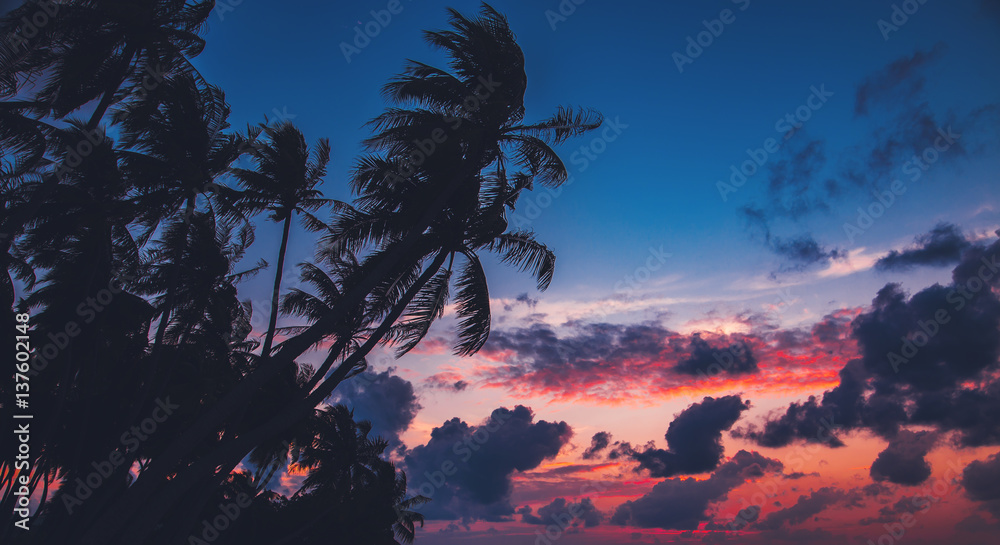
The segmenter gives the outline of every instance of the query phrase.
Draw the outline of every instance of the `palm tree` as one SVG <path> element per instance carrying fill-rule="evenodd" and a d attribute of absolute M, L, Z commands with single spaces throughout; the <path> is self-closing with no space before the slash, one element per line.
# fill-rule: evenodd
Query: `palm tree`
<path fill-rule="evenodd" d="M 393 464 L 381 458 L 388 444 L 384 439 L 370 437 L 371 425 L 368 421 L 355 422 L 352 411 L 341 404 L 318 410 L 311 420 L 312 440 L 304 446 L 293 468 L 307 470 L 307 475 L 299 489 L 292 498 L 293 509 L 300 512 L 296 530 L 277 543 L 303 542 L 308 543 L 324 541 L 331 531 L 336 531 L 344 542 L 396 543 L 393 533 L 405 543 L 412 543 L 415 522 L 423 523 L 423 517 L 409 510 L 427 499 L 419 496 L 405 500 L 406 478 L 398 473 Z"/>
<path fill-rule="evenodd" d="M 26 266 L 17 272 L 30 292 L 22 303 L 25 308 L 34 308 L 32 335 L 67 337 L 58 354 L 46 356 L 47 369 L 33 380 L 38 389 L 36 393 L 38 428 L 32 485 L 60 470 L 67 475 L 85 474 L 91 470 L 89 462 L 116 446 L 123 423 L 122 413 L 128 410 L 128 399 L 118 393 L 136 388 L 136 361 L 146 346 L 146 328 L 151 309 L 144 300 L 123 290 L 82 316 L 80 304 L 117 279 L 134 275 L 140 262 L 137 246 L 128 228 L 136 210 L 128 198 L 131 188 L 118 167 L 119 156 L 111 140 L 103 137 L 94 147 L 90 159 L 63 177 L 62 191 L 46 195 L 38 212 L 26 226 L 26 231 L 14 245 L 14 256 Z M 86 132 L 80 123 L 51 133 L 57 150 L 77 141 Z M 71 343 L 64 329 L 71 322 L 78 327 Z M 27 184 L 20 188 L 26 192 L 38 186 Z"/>
<path fill-rule="evenodd" d="M 108 108 L 138 88 L 155 87 L 164 74 L 181 71 L 195 71 L 188 61 L 204 49 L 204 41 L 199 35 L 215 3 L 211 0 L 193 2 L 188 0 L 71 0 L 64 2 L 49 2 L 48 6 L 55 10 L 31 38 L 23 36 L 20 26 L 23 19 L 31 20 L 41 8 L 36 2 L 27 2 L 0 17 L 0 96 L 12 97 L 29 82 L 32 89 L 41 87 L 29 100 L 0 103 L 0 139 L 5 146 L 15 144 L 23 160 L 13 168 L 31 166 L 40 158 L 43 148 L 38 134 L 27 125 L 34 123 L 22 114 L 27 110 L 61 119 L 94 100 L 100 99 L 85 127 L 88 132 L 96 129 Z M 19 206 L 16 213 L 5 213 L 0 229 L 1 259 L 6 266 L 17 265 L 7 253 L 13 239 L 36 213 L 48 194 L 60 183 L 54 168 L 44 176 L 35 200 Z M 0 301 L 5 308 L 14 301 L 9 276 L 0 287 Z"/>
<path fill-rule="evenodd" d="M 306 228 L 312 231 L 327 229 L 327 225 L 311 213 L 331 203 L 315 186 L 323 180 L 330 155 L 330 145 L 328 139 L 320 139 L 311 154 L 303 134 L 291 123 L 286 122 L 275 126 L 264 126 L 263 131 L 266 140 L 252 147 L 251 156 L 256 166 L 255 170 L 233 169 L 232 173 L 241 183 L 245 189 L 241 197 L 241 205 L 250 212 L 270 211 L 270 220 L 283 223 L 283 228 L 273 286 L 269 319 L 261 354 L 265 356 L 270 354 L 277 322 L 280 288 L 291 223 L 293 214 L 298 214 Z"/>
<path fill-rule="evenodd" d="M 170 78 L 141 100 L 132 102 L 113 116 L 121 131 L 123 152 L 122 169 L 138 190 L 137 202 L 140 208 L 139 222 L 147 229 L 140 237 L 145 241 L 162 221 L 183 210 L 183 222 L 179 224 L 177 240 L 182 243 L 187 240 L 185 232 L 198 206 L 198 197 L 211 190 L 217 213 L 233 216 L 232 193 L 215 182 L 226 173 L 245 150 L 244 140 L 238 135 L 227 132 L 230 109 L 221 90 L 213 86 L 201 86 L 190 74 L 181 74 Z M 175 302 L 177 281 L 175 276 L 165 287 L 165 297 L 158 309 L 160 319 L 153 348 L 154 352 L 161 347 Z M 181 244 L 170 248 L 171 254 L 162 257 L 177 264 L 185 247 Z"/>
<path fill-rule="evenodd" d="M 42 78 L 43 86 L 37 97 L 41 109 L 59 119 L 95 100 L 101 98 L 86 126 L 89 131 L 96 128 L 107 109 L 146 81 L 147 87 L 164 73 L 193 70 L 188 59 L 198 55 L 206 44 L 199 35 L 215 3 L 211 0 L 193 2 L 188 0 L 73 0 L 50 4 L 57 10 L 32 38 L 26 38 L 17 31 L 23 17 L 31 19 L 40 8 L 34 2 L 27 2 L 7 14 L 0 22 L 0 31 L 9 43 L 18 43 L 12 66 L 8 70 L 33 79 Z"/>

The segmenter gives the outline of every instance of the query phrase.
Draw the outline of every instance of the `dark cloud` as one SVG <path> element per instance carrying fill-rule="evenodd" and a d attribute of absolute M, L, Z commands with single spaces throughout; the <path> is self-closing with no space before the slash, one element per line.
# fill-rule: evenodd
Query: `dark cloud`
<path fill-rule="evenodd" d="M 468 388 L 469 383 L 456 373 L 450 372 L 442 372 L 428 377 L 423 381 L 427 387 L 436 389 L 449 390 L 456 392 L 463 391 Z"/>
<path fill-rule="evenodd" d="M 603 518 L 603 514 L 596 508 L 590 498 L 583 498 L 579 503 L 571 503 L 563 498 L 555 498 L 552 502 L 538 509 L 537 515 L 532 514 L 532 509 L 527 505 L 516 512 L 521 515 L 521 521 L 528 524 L 545 525 L 555 525 L 562 528 L 582 527 L 593 527 L 599 525 Z"/>
<path fill-rule="evenodd" d="M 630 443 L 617 441 L 608 452 L 607 457 L 608 460 L 614 460 L 630 458 L 635 454 L 635 451 Z"/>
<path fill-rule="evenodd" d="M 346 405 L 354 410 L 355 418 L 372 422 L 373 433 L 388 440 L 391 450 L 401 450 L 405 448 L 399 436 L 407 430 L 421 407 L 415 394 L 412 383 L 394 374 L 394 367 L 380 373 L 367 371 L 342 383 L 335 392 L 333 400 Z"/>
<path fill-rule="evenodd" d="M 655 323 L 632 324 L 582 323 L 567 324 L 568 332 L 559 334 L 548 324 L 536 323 L 527 327 L 494 330 L 481 353 L 487 357 L 502 358 L 506 365 L 494 368 L 492 379 L 497 382 L 514 383 L 537 390 L 578 393 L 592 386 L 609 396 L 619 396 L 618 380 L 635 380 L 635 376 L 642 375 L 648 384 L 670 386 L 687 382 L 690 374 L 697 374 L 702 367 L 712 376 L 719 367 L 730 374 L 755 372 L 757 361 L 751 350 L 752 338 L 748 336 L 723 336 L 710 334 L 715 349 L 699 334 L 683 335 Z M 736 317 L 757 328 L 763 327 L 757 316 L 747 315 Z M 718 366 L 719 359 L 726 365 Z M 678 368 L 674 362 L 682 362 Z"/>
<path fill-rule="evenodd" d="M 913 432 L 906 430 L 901 430 L 897 436 L 892 439 L 886 449 L 881 452 L 873 463 L 870 469 L 871 477 L 877 481 L 887 481 L 897 484 L 912 486 L 923 482 L 931 475 L 931 467 L 925 458 L 928 453 L 934 446 L 937 440 L 937 434 L 932 432 Z"/>
<path fill-rule="evenodd" d="M 861 488 L 861 491 L 864 496 L 871 497 L 876 497 L 889 494 L 892 492 L 892 488 L 882 483 L 875 482 L 877 483 L 872 483 Z"/>
<path fill-rule="evenodd" d="M 850 324 L 852 317 L 849 313 L 843 312 L 835 312 L 825 316 L 818 322 L 813 325 L 811 331 L 812 335 L 810 341 L 814 341 L 820 343 L 838 345 L 850 335 Z"/>
<path fill-rule="evenodd" d="M 738 395 L 717 398 L 705 397 L 702 402 L 693 404 L 676 416 L 669 426 L 665 436 L 668 446 L 667 450 L 646 447 L 645 451 L 633 453 L 632 458 L 639 462 L 639 468 L 648 470 L 652 477 L 669 477 L 682 474 L 695 474 L 710 471 L 716 468 L 722 459 L 724 450 L 721 443 L 722 432 L 728 430 L 739 418 L 742 412 L 749 408 L 749 403 L 744 403 Z"/>
<path fill-rule="evenodd" d="M 939 223 L 929 233 L 916 237 L 914 246 L 901 251 L 894 250 L 879 259 L 875 264 L 875 269 L 886 270 L 904 270 L 917 266 L 925 265 L 932 266 L 943 266 L 956 264 L 960 261 L 962 252 L 972 245 L 965 237 L 956 225 L 945 223 Z"/>
<path fill-rule="evenodd" d="M 890 204 L 896 197 L 889 190 L 894 179 L 914 183 L 929 170 L 955 161 L 977 147 L 976 141 L 989 135 L 994 116 L 989 106 L 972 109 L 968 115 L 959 115 L 952 111 L 941 112 L 932 108 L 931 97 L 925 92 L 926 72 L 932 62 L 942 57 L 946 47 L 939 43 L 928 51 L 919 51 L 896 60 L 869 76 L 857 89 L 855 108 L 860 117 L 872 113 L 872 130 L 863 142 L 848 149 L 841 155 L 837 171 L 837 185 L 841 181 L 848 182 L 848 187 L 863 190 L 866 198 L 871 199 L 871 191 L 878 191 Z"/>
<path fill-rule="evenodd" d="M 568 423 L 535 422 L 531 409 L 519 405 L 512 410 L 501 408 L 494 410 L 490 418 L 479 426 L 471 426 L 456 417 L 433 429 L 428 443 L 410 450 L 404 460 L 411 490 L 433 500 L 420 510 L 428 519 L 501 521 L 509 519 L 515 513 L 510 501 L 513 474 L 537 468 L 544 460 L 554 458 L 573 435 Z"/>
<path fill-rule="evenodd" d="M 611 524 L 648 528 L 657 528 L 679 530 L 696 530 L 701 522 L 708 519 L 707 509 L 711 503 L 725 499 L 730 491 L 747 481 L 761 477 L 767 472 L 779 472 L 783 467 L 780 461 L 762 456 L 758 453 L 741 450 L 729 461 L 719 466 L 709 478 L 701 480 L 690 478 L 669 478 L 655 485 L 651 491 L 638 499 L 626 502 L 618 507 L 610 520 Z"/>
<path fill-rule="evenodd" d="M 710 522 L 706 529 L 723 530 L 738 530 L 742 529 L 758 520 L 760 515 L 761 510 L 759 506 L 755 505 L 751 505 L 739 511 L 733 520 L 724 525 L 718 523 Z M 780 501 L 775 503 L 780 505 Z"/>
<path fill-rule="evenodd" d="M 912 55 L 898 59 L 888 64 L 880 71 L 870 75 L 857 88 L 855 99 L 855 114 L 859 116 L 868 114 L 870 105 L 891 105 L 914 98 L 923 91 L 926 80 L 922 73 L 922 69 L 931 62 L 941 57 L 946 49 L 945 44 L 939 42 L 930 51 L 917 51 Z"/>
<path fill-rule="evenodd" d="M 829 249 L 822 246 L 810 235 L 806 234 L 790 238 L 770 237 L 769 241 L 772 251 L 778 255 L 786 258 L 798 267 L 806 267 L 816 264 L 827 264 L 832 260 L 846 258 L 846 252 L 838 249 Z"/>
<path fill-rule="evenodd" d="M 989 523 L 978 514 L 973 514 L 964 518 L 955 525 L 955 530 L 960 532 L 973 534 L 984 533 L 988 533 L 994 536 L 1000 529 L 1000 523 L 996 522 Z"/>
<path fill-rule="evenodd" d="M 588 324 L 577 327 L 574 335 L 559 337 L 552 328 L 544 324 L 535 324 L 530 327 L 493 331 L 483 350 L 487 354 L 502 352 L 514 353 L 511 363 L 515 363 L 524 371 L 538 372 L 545 386 L 562 386 L 569 372 L 580 378 L 599 377 L 605 372 L 613 370 L 626 361 L 659 359 L 662 353 L 670 349 L 665 341 L 676 334 L 657 325 L 649 324 L 627 325 L 603 324 Z"/>
<path fill-rule="evenodd" d="M 826 444 L 832 447 L 840 447 L 845 445 L 836 435 L 836 429 L 855 426 L 860 418 L 858 414 L 864 390 L 864 374 L 859 360 L 853 360 L 839 372 L 841 382 L 837 387 L 825 393 L 821 399 L 811 396 L 804 402 L 793 402 L 783 414 L 767 420 L 762 428 L 752 425 L 733 432 L 734 436 L 753 440 L 762 446 L 773 447 L 784 447 L 796 440 L 803 440 L 813 443 Z"/>
<path fill-rule="evenodd" d="M 587 460 L 597 458 L 600 453 L 609 446 L 612 437 L 609 432 L 597 432 L 592 438 L 590 447 L 587 448 L 583 454 L 582 457 Z"/>
<path fill-rule="evenodd" d="M 860 525 L 879 524 L 886 524 L 898 522 L 900 517 L 905 514 L 913 514 L 926 508 L 930 500 L 923 496 L 903 496 L 893 504 L 882 507 L 879 511 L 877 517 L 871 517 L 865 518 L 859 521 Z"/>
<path fill-rule="evenodd" d="M 808 473 L 798 472 L 794 472 L 789 474 L 784 475 L 784 478 L 788 480 L 795 480 L 800 479 L 806 477 L 817 477 L 821 475 L 817 472 Z"/>
<path fill-rule="evenodd" d="M 504 304 L 504 310 L 509 312 L 519 305 L 523 305 L 529 309 L 534 309 L 537 305 L 539 301 L 538 299 L 530 297 L 528 293 L 522 293 L 517 296 L 512 304 Z"/>
<path fill-rule="evenodd" d="M 829 209 L 823 191 L 816 191 L 817 187 L 825 187 L 816 183 L 816 179 L 826 164 L 825 143 L 820 140 L 793 139 L 781 152 L 781 157 L 769 165 L 767 193 L 770 212 L 775 215 L 798 218 L 812 211 Z"/>
<path fill-rule="evenodd" d="M 807 520 L 827 508 L 847 498 L 847 494 L 841 490 L 830 487 L 825 487 L 812 492 L 809 496 L 801 495 L 795 504 L 787 508 L 771 513 L 755 525 L 762 530 L 777 530 L 785 526 L 794 526 Z"/>
<path fill-rule="evenodd" d="M 970 499 L 983 502 L 1000 501 L 1000 454 L 995 454 L 984 460 L 972 461 L 963 471 L 961 483 Z"/>
<path fill-rule="evenodd" d="M 991 289 L 1000 286 L 1000 240 L 988 245 L 977 244 L 969 247 L 952 273 L 952 282 L 949 286 L 933 285 L 908 297 L 897 284 L 888 284 L 877 293 L 869 310 L 858 315 L 851 324 L 851 335 L 860 349 L 860 358 L 851 360 L 840 372 L 840 384 L 821 397 L 791 404 L 785 412 L 768 418 L 762 427 L 750 426 L 737 432 L 763 446 L 779 447 L 797 440 L 818 441 L 824 425 L 829 424 L 843 431 L 866 429 L 886 438 L 893 438 L 904 425 L 934 426 L 941 432 L 955 432 L 959 446 L 1000 445 L 1000 421 L 990 415 L 1000 413 L 1000 381 L 995 377 L 1000 355 L 1000 301 Z M 837 439 L 828 442 L 832 447 L 841 444 Z"/>
<path fill-rule="evenodd" d="M 738 339 L 726 348 L 714 348 L 696 332 L 691 338 L 688 357 L 680 361 L 674 368 L 679 373 L 691 375 L 706 375 L 721 372 L 732 375 L 750 374 L 758 372 L 757 361 L 752 352 L 752 346 L 744 339 Z"/>
<path fill-rule="evenodd" d="M 776 273 L 795 272 L 802 271 L 814 266 L 829 264 L 832 260 L 844 259 L 847 255 L 845 250 L 834 248 L 828 248 L 822 245 L 809 234 L 801 234 L 790 237 L 779 236 L 773 233 L 767 212 L 761 208 L 750 205 L 739 208 L 752 237 L 761 240 L 771 252 L 782 258 L 785 262 Z"/>

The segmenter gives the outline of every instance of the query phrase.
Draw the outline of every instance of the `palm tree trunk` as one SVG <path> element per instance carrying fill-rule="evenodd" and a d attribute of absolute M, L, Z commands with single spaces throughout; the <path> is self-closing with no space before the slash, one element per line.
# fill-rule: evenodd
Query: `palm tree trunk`
<path fill-rule="evenodd" d="M 275 332 L 278 313 L 280 287 L 282 278 L 284 261 L 288 242 L 292 213 L 290 210 L 288 215 L 285 219 L 274 280 L 269 321 L 264 343 L 262 348 L 261 355 L 266 358 L 270 353 L 271 348 Z"/>
<path fill-rule="evenodd" d="M 220 445 L 170 479 L 159 493 L 153 495 L 145 506 L 135 501 L 125 502 L 128 508 L 120 516 L 114 510 L 104 515 L 91 531 L 79 542 L 83 545 L 117 543 L 111 541 L 125 522 L 131 522 L 122 535 L 129 536 L 130 542 L 143 542 L 164 512 L 188 493 L 192 487 L 209 475 L 218 467 L 235 466 L 256 445 L 274 436 L 309 414 L 319 402 L 328 397 L 349 371 L 377 346 L 402 314 L 419 291 L 439 270 L 450 253 L 442 250 L 430 265 L 413 284 L 362 346 L 342 363 L 329 379 L 322 383 L 319 388 L 305 399 L 292 404 L 258 427 L 242 434 L 229 443 Z M 105 524 L 105 518 L 110 518 L 115 524 Z"/>

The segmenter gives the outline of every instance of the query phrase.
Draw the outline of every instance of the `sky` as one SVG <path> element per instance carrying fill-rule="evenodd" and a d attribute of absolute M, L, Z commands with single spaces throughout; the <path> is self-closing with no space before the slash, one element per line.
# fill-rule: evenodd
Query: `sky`
<path fill-rule="evenodd" d="M 540 121 L 562 104 L 592 108 L 604 114 L 604 127 L 558 148 L 572 177 L 560 190 L 528 192 L 508 218 L 512 227 L 531 228 L 558 256 L 551 288 L 539 293 L 530 278 L 493 261 L 486 262 L 494 321 L 490 341 L 475 357 L 453 357 L 454 321 L 450 311 L 416 350 L 396 361 L 387 352 L 371 359 L 371 370 L 335 394 L 392 441 L 394 460 L 407 472 L 412 491 L 432 497 L 417 543 L 879 543 L 988 543 L 1000 528 L 1000 429 L 993 420 L 1000 406 L 1000 315 L 998 154 L 1000 103 L 1000 2 L 963 0 L 806 2 L 749 0 L 696 2 L 495 1 L 492 5 L 506 15 L 527 61 L 526 118 Z M 311 140 L 330 138 L 333 158 L 322 190 L 327 197 L 350 200 L 348 181 L 370 121 L 388 105 L 378 91 L 410 58 L 442 67 L 446 59 L 423 42 L 421 30 L 445 27 L 448 6 L 474 16 L 480 5 L 472 1 L 360 0 L 353 2 L 218 0 L 196 67 L 228 94 L 234 129 L 272 119 L 291 119 Z M 293 231 L 287 263 L 312 259 L 316 238 Z M 244 287 L 261 321 L 267 314 L 268 274 Z M 259 229 L 255 248 L 264 258 L 277 251 L 279 229 Z M 284 286 L 299 285 L 290 271 Z"/>

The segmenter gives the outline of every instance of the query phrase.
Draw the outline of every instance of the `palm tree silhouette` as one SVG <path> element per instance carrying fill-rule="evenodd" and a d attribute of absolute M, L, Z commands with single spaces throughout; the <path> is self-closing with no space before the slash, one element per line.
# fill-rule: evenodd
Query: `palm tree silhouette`
<path fill-rule="evenodd" d="M 331 203 L 314 187 L 323 180 L 330 155 L 329 139 L 320 139 L 311 155 L 304 137 L 292 123 L 285 122 L 274 126 L 265 126 L 262 131 L 266 139 L 252 148 L 251 156 L 255 164 L 255 169 L 233 169 L 232 172 L 245 189 L 241 196 L 241 204 L 249 212 L 270 211 L 270 220 L 282 223 L 282 235 L 275 272 L 269 319 L 261 354 L 266 356 L 270 354 L 275 332 L 279 303 L 280 288 L 291 223 L 293 215 L 298 214 L 306 228 L 312 231 L 327 229 L 327 225 L 311 213 Z"/>
<path fill-rule="evenodd" d="M 179 71 L 195 71 L 187 59 L 198 55 L 206 44 L 199 35 L 214 5 L 214 1 L 190 2 L 186 0 L 96 0 L 85 2 L 59 2 L 57 13 L 29 39 L 15 32 L 23 17 L 31 18 L 39 8 L 35 3 L 28 2 L 8 13 L 0 23 L 6 36 L 17 36 L 17 46 L 26 51 L 14 58 L 10 69 L 32 78 L 41 77 L 45 83 L 37 96 L 39 106 L 57 118 L 62 118 L 94 100 L 101 98 L 85 127 L 94 130 L 111 105 L 142 86 L 144 78 Z"/>

